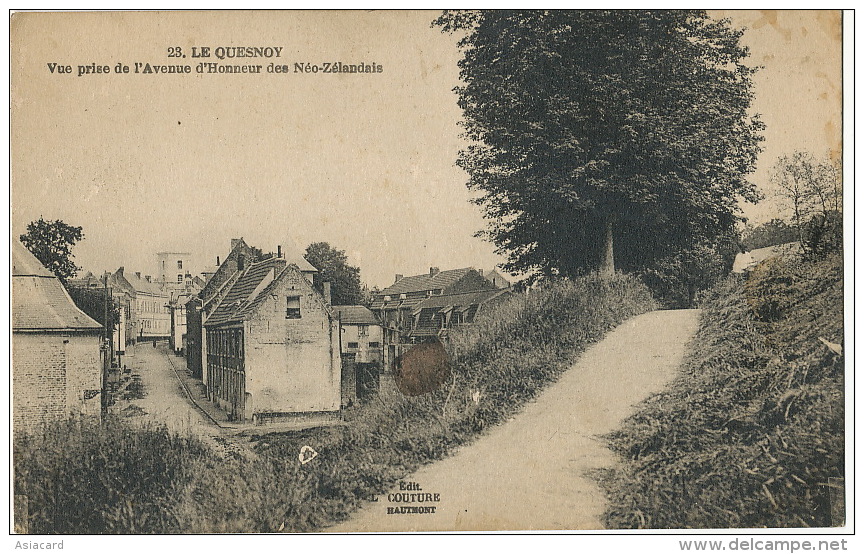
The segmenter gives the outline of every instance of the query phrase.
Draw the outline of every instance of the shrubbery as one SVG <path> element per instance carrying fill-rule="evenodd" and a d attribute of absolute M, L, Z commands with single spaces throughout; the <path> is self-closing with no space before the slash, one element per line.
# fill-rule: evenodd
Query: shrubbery
<path fill-rule="evenodd" d="M 346 411 L 347 426 L 296 433 L 263 435 L 256 443 L 257 460 L 219 459 L 197 440 L 170 435 L 165 429 L 134 430 L 115 421 L 99 426 L 83 424 L 53 429 L 44 437 L 15 437 L 15 494 L 28 496 L 31 533 L 176 532 L 239 532 L 310 531 L 342 520 L 373 494 L 383 493 L 388 487 L 424 463 L 441 459 L 491 426 L 506 419 L 572 364 L 582 350 L 627 318 L 657 307 L 646 288 L 633 278 L 620 276 L 609 282 L 593 276 L 551 284 L 528 295 L 514 295 L 506 303 L 480 316 L 474 325 L 455 332 L 448 345 L 453 369 L 450 381 L 436 392 L 416 397 L 403 396 L 392 388 L 383 390 L 375 400 Z M 297 457 L 302 446 L 311 446 L 319 455 L 302 466 Z"/>
<path fill-rule="evenodd" d="M 664 392 L 647 399 L 621 430 L 610 436 L 612 445 L 628 462 L 604 479 L 611 501 L 606 523 L 613 528 L 821 527 L 843 525 L 842 500 L 844 489 L 844 359 L 823 343 L 843 344 L 843 258 L 835 255 L 818 262 L 776 258 L 759 265 L 747 280 L 732 276 L 704 297 L 702 323 L 680 377 Z"/>

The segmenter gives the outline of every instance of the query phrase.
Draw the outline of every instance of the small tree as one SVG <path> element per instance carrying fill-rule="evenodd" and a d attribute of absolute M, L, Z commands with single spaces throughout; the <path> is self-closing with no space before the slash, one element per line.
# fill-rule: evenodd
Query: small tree
<path fill-rule="evenodd" d="M 45 267 L 53 273 L 65 284 L 69 279 L 74 278 L 79 268 L 73 263 L 72 247 L 84 237 L 82 227 L 71 226 L 60 220 L 46 221 L 42 217 L 37 221 L 29 223 L 25 234 L 20 235 L 20 241 Z"/>
<path fill-rule="evenodd" d="M 791 219 L 798 232 L 798 239 L 806 253 L 817 255 L 839 247 L 842 243 L 842 186 L 839 167 L 828 159 L 818 160 L 809 152 L 795 152 L 791 155 L 780 157 L 774 167 L 771 181 L 775 188 L 775 194 L 790 213 Z"/>
<path fill-rule="evenodd" d="M 331 282 L 331 296 L 333 305 L 354 305 L 362 303 L 364 297 L 359 277 L 360 269 L 349 265 L 345 251 L 331 247 L 327 242 L 317 242 L 309 245 L 306 250 L 304 258 L 319 271 L 314 280 L 316 289 L 323 293 L 323 282 Z"/>

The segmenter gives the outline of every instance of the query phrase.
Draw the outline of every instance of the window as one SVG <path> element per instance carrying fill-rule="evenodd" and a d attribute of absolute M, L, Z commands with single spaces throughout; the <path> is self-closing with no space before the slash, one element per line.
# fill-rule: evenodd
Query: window
<path fill-rule="evenodd" d="M 177 268 L 178 270 L 182 270 L 183 268 L 183 264 L 182 260 L 178 260 L 177 263 Z"/>
<path fill-rule="evenodd" d="M 182 274 L 178 274 L 177 277 L 177 283 L 183 283 L 183 276 Z"/>
<path fill-rule="evenodd" d="M 355 349 L 359 348 L 359 346 L 358 342 L 348 342 L 347 344 L 347 348 L 351 349 Z"/>
<path fill-rule="evenodd" d="M 286 319 L 297 319 L 301 318 L 300 307 L 300 296 L 287 296 L 286 299 Z"/>
<path fill-rule="evenodd" d="M 380 347 L 380 343 L 376 341 L 374 341 L 368 343 L 369 348 L 378 348 Z"/>
<path fill-rule="evenodd" d="M 358 336 L 363 337 L 368 336 L 368 325 L 359 325 L 358 328 Z"/>

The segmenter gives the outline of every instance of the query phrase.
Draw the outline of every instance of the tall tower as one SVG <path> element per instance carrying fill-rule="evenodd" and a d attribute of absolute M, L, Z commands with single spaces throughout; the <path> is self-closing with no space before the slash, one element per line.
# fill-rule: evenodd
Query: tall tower
<path fill-rule="evenodd" d="M 168 285 L 183 285 L 186 274 L 194 275 L 196 275 L 191 266 L 192 262 L 192 255 L 187 252 L 157 252 L 157 260 L 156 279 Z"/>

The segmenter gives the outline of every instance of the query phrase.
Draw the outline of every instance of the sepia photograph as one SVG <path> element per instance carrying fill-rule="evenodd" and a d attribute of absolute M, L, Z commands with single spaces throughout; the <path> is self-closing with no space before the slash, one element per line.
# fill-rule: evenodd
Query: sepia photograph
<path fill-rule="evenodd" d="M 852 341 L 853 212 L 851 107 L 854 13 L 835 10 L 376 10 L 10 12 L 10 225 L 9 530 L 15 549 L 63 549 L 72 535 L 213 535 L 311 533 L 717 532 L 820 533 L 801 550 L 846 550 L 836 535 L 854 533 Z M 783 550 L 770 536 L 702 543 L 680 535 L 672 550 Z"/>

